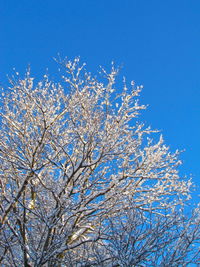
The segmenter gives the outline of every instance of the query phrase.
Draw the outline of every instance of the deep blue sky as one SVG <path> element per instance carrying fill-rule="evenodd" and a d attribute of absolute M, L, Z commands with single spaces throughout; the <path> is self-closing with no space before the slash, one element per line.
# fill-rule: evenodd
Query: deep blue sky
<path fill-rule="evenodd" d="M 31 63 L 32 73 L 41 77 L 48 66 L 50 74 L 57 64 L 51 59 L 59 53 L 64 57 L 72 58 L 80 55 L 82 60 L 87 62 L 89 70 L 95 72 L 99 65 L 108 66 L 113 59 L 117 65 L 123 65 L 122 74 L 127 76 L 128 80 L 134 79 L 137 84 L 143 84 L 144 88 L 141 99 L 142 104 L 149 104 L 148 110 L 143 113 L 144 120 L 153 127 L 161 130 L 167 143 L 173 151 L 177 148 L 186 150 L 182 156 L 184 163 L 182 173 L 193 175 L 195 183 L 200 183 L 200 74 L 200 0 L 194 0 L 79 0 L 28 0 L 0 0 L 0 82 L 4 83 L 6 74 L 10 74 L 14 66 L 21 73 L 25 72 L 27 65 Z"/>

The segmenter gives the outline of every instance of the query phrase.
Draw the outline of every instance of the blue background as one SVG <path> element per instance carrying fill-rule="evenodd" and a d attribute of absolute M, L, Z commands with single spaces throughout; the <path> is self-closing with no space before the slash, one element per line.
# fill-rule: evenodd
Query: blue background
<path fill-rule="evenodd" d="M 195 183 L 200 184 L 200 105 L 200 50 L 200 0 L 85 0 L 47 0 L 4 0 L 0 0 L 0 84 L 5 84 L 7 74 L 11 75 L 13 67 L 23 75 L 29 63 L 31 65 L 32 73 L 40 78 L 46 71 L 47 66 L 52 74 L 57 67 L 53 59 L 59 52 L 62 58 L 66 56 L 71 59 L 80 55 L 82 61 L 87 62 L 89 71 L 96 72 L 99 65 L 109 67 L 112 60 L 116 61 L 116 65 L 123 66 L 121 73 L 127 77 L 128 81 L 132 79 L 138 84 L 144 85 L 140 103 L 149 105 L 148 109 L 142 113 L 143 120 L 154 128 L 161 130 L 167 143 L 173 152 L 176 148 L 185 150 L 181 157 L 184 164 L 181 168 L 181 174 L 192 175 Z M 199 187 L 194 195 L 196 200 L 199 193 Z"/>

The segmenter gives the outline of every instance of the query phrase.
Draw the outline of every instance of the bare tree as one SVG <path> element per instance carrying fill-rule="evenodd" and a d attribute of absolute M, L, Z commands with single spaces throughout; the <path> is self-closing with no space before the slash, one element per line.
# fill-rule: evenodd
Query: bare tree
<path fill-rule="evenodd" d="M 10 81 L 12 86 L 2 91 L 2 100 L 0 116 L 0 173 L 1 179 L 0 188 L 1 192 L 0 207 L 1 214 L 0 243 L 0 261 L 3 266 L 146 266 L 148 261 L 153 266 L 176 266 L 198 261 L 199 221 L 199 210 L 195 209 L 195 215 L 186 220 L 182 212 L 184 201 L 188 199 L 191 181 L 180 177 L 178 173 L 179 159 L 179 152 L 170 153 L 161 136 L 157 142 L 150 138 L 154 131 L 137 121 L 138 113 L 146 107 L 139 104 L 137 99 L 142 87 L 132 84 L 129 90 L 124 80 L 122 91 L 115 90 L 115 78 L 118 72 L 113 66 L 109 74 L 102 68 L 103 77 L 98 80 L 85 70 L 84 65 L 80 65 L 78 58 L 73 61 L 62 61 L 64 68 L 63 81 L 56 83 L 50 81 L 49 77 L 45 75 L 43 81 L 35 83 L 28 70 L 24 79 L 17 76 Z M 194 253 L 190 256 L 192 244 Z"/>

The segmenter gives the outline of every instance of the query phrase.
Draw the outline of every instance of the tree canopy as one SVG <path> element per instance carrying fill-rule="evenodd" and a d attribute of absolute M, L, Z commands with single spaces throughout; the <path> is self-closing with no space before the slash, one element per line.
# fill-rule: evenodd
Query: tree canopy
<path fill-rule="evenodd" d="M 162 136 L 158 138 L 158 133 L 145 125 L 138 118 L 141 110 L 146 108 L 138 103 L 138 98 L 142 88 L 132 82 L 129 87 L 124 78 L 122 89 L 116 89 L 115 81 L 118 71 L 113 65 L 109 73 L 102 68 L 100 77 L 92 76 L 77 59 L 73 61 L 64 60 L 60 62 L 63 74 L 60 82 L 52 82 L 47 74 L 42 81 L 36 82 L 28 70 L 23 80 L 17 73 L 10 81 L 10 87 L 2 89 L 0 112 L 0 189 L 1 193 L 0 204 L 1 225 L 0 230 L 0 261 L 3 266 L 184 266 L 191 263 L 200 263 L 199 248 L 200 231 L 199 226 L 200 218 L 198 205 L 188 217 L 184 210 L 184 203 L 190 199 L 191 180 L 179 175 L 178 168 L 181 163 L 179 159 L 179 151 L 171 152 L 165 144 Z"/>

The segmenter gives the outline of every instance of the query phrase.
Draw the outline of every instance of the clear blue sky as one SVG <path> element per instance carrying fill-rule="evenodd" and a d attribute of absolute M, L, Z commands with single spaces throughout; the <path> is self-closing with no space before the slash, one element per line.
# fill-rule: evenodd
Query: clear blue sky
<path fill-rule="evenodd" d="M 134 79 L 137 84 L 143 84 L 144 88 L 141 99 L 142 104 L 149 104 L 148 110 L 143 113 L 143 119 L 154 128 L 161 130 L 167 143 L 173 151 L 177 148 L 186 150 L 182 157 L 184 164 L 181 173 L 192 174 L 196 183 L 200 185 L 200 70 L 200 0 L 194 0 L 70 0 L 18 0 L 0 0 L 0 82 L 4 83 L 6 75 L 10 73 L 14 67 L 23 74 L 28 64 L 31 64 L 32 72 L 41 77 L 48 66 L 50 74 L 56 65 L 52 59 L 59 53 L 70 58 L 80 55 L 83 61 L 87 62 L 89 70 L 94 72 L 99 65 L 108 66 L 112 60 L 123 67 L 122 74 L 127 76 L 128 80 Z"/>

